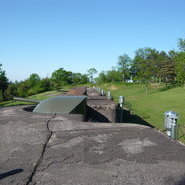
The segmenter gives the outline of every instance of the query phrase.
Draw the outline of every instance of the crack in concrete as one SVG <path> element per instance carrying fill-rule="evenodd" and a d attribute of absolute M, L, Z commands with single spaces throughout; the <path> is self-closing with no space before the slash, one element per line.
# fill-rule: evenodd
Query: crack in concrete
<path fill-rule="evenodd" d="M 55 118 L 56 114 L 53 114 L 55 115 L 46 121 L 46 125 L 48 133 L 46 140 L 43 146 L 41 154 L 33 169 L 33 170 L 29 178 L 28 179 L 28 180 L 25 185 L 29 185 L 32 181 L 33 177 L 35 174 L 39 165 L 40 165 L 43 159 L 45 151 L 46 151 L 46 148 L 49 141 L 52 136 L 53 132 L 49 129 L 49 122 L 53 119 Z"/>
<path fill-rule="evenodd" d="M 92 128 L 86 129 L 87 128 L 83 129 L 78 128 L 76 129 L 67 130 L 61 131 L 63 130 L 57 131 L 50 131 L 53 133 L 58 133 L 56 132 L 65 133 L 69 133 L 70 135 L 70 132 L 76 132 L 81 131 L 79 132 L 92 131 L 96 131 L 97 129 L 96 128 Z M 123 128 L 124 130 L 124 127 L 118 127 L 104 128 L 99 127 L 98 130 L 101 131 L 110 131 L 114 130 L 116 132 L 117 131 L 121 131 L 119 130 Z M 82 134 L 79 134 L 80 137 Z"/>
<path fill-rule="evenodd" d="M 73 155 L 75 154 L 73 154 L 68 156 L 62 160 L 57 160 L 59 161 L 56 160 L 51 162 L 46 166 L 48 167 L 43 168 L 42 171 L 44 171 L 50 167 L 52 165 L 58 163 L 62 163 L 75 156 Z"/>

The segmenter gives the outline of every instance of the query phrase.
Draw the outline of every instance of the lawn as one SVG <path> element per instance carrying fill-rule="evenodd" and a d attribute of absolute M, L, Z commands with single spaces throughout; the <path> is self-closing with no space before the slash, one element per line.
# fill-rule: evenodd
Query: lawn
<path fill-rule="evenodd" d="M 161 130 L 164 129 L 164 112 L 171 110 L 176 112 L 179 114 L 179 118 L 178 123 L 183 124 L 185 125 L 185 89 L 180 87 L 168 88 L 164 87 L 164 85 L 155 84 L 151 84 L 148 90 L 148 94 L 146 94 L 146 90 L 145 85 L 141 84 L 130 84 L 126 85 L 120 84 L 104 84 L 100 87 L 106 89 L 106 90 L 110 90 L 113 96 L 115 101 L 118 101 L 118 96 L 124 96 L 125 98 L 125 107 L 131 110 L 132 114 L 137 115 L 155 127 Z"/>
<path fill-rule="evenodd" d="M 27 97 L 28 99 L 32 99 L 41 100 L 51 97 L 51 96 L 56 94 L 60 92 L 57 91 L 50 91 L 42 93 L 41 93 L 31 96 Z M 10 106 L 21 105 L 30 104 L 34 104 L 29 102 L 25 102 L 19 101 L 12 100 L 8 101 L 0 102 L 0 107 Z"/>

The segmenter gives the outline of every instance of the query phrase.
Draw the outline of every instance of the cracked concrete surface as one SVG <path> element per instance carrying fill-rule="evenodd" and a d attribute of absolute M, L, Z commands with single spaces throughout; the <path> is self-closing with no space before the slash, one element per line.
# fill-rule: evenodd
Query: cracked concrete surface
<path fill-rule="evenodd" d="M 0 149 L 1 147 L 0 156 L 0 172 L 1 176 L 0 180 L 0 184 L 27 184 L 31 175 L 32 174 L 37 163 L 42 153 L 43 147 L 46 141 L 50 134 L 47 128 L 47 124 L 48 120 L 52 119 L 53 115 L 45 115 L 45 116 L 37 114 L 33 114 L 30 112 L 26 112 L 22 110 L 22 106 L 19 107 L 3 108 L 0 109 Z M 14 171 L 15 174 L 11 174 L 10 171 Z M 22 173 L 21 171 L 20 174 L 18 169 L 22 169 Z"/>
<path fill-rule="evenodd" d="M 9 184 L 16 185 L 59 185 L 63 184 L 68 185 L 115 185 L 130 184 L 134 185 L 138 184 L 147 185 L 179 185 L 185 183 L 185 147 L 156 131 L 155 129 L 139 125 L 131 124 L 107 123 L 98 123 L 82 122 L 83 118 L 79 115 L 69 115 L 40 114 L 23 111 L 24 106 L 19 106 L 15 107 L 0 108 L 0 184 L 5 185 Z"/>

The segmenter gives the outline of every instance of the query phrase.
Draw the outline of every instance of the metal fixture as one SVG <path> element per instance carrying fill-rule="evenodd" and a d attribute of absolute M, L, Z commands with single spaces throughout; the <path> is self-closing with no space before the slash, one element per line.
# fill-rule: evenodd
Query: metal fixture
<path fill-rule="evenodd" d="M 57 97 L 52 97 L 41 101 L 24 98 L 20 98 L 16 97 L 14 99 L 19 101 L 23 101 L 35 103 L 39 103 L 38 104 L 34 109 L 33 112 L 42 113 L 49 113 L 68 114 L 81 114 L 85 115 L 86 109 L 86 96 L 55 96 Z"/>
<path fill-rule="evenodd" d="M 111 92 L 109 91 L 108 90 L 107 95 L 108 99 L 111 99 Z"/>
<path fill-rule="evenodd" d="M 166 134 L 170 137 L 174 139 L 177 139 L 177 126 L 178 114 L 176 112 L 172 111 L 168 111 L 164 113 L 165 117 L 164 127 L 167 129 Z"/>
<path fill-rule="evenodd" d="M 42 102 L 40 100 L 32 99 L 25 98 L 17 97 L 12 98 L 17 101 L 21 101 L 25 102 L 36 103 L 36 104 Z"/>
<path fill-rule="evenodd" d="M 104 91 L 105 90 L 101 89 L 101 95 L 104 96 Z"/>
<path fill-rule="evenodd" d="M 124 97 L 123 96 L 119 96 L 119 103 L 121 108 L 123 108 L 124 101 Z"/>
<path fill-rule="evenodd" d="M 123 111 L 124 97 L 123 96 L 119 96 L 119 100 L 120 112 L 120 121 L 122 124 L 123 120 Z"/>

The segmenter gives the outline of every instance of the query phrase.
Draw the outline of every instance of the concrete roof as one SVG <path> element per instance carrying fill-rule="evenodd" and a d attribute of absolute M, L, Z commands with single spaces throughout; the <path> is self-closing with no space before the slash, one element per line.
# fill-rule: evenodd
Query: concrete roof
<path fill-rule="evenodd" d="M 114 185 L 130 184 L 134 185 L 138 184 L 147 185 L 168 185 L 181 184 L 185 183 L 185 147 L 152 128 L 134 124 L 106 123 L 99 123 L 83 122 L 83 117 L 79 115 L 69 115 L 41 114 L 24 111 L 25 106 L 17 106 L 15 107 L 0 108 L 0 184 L 5 185 L 59 185 L 63 184 L 68 185 Z"/>

